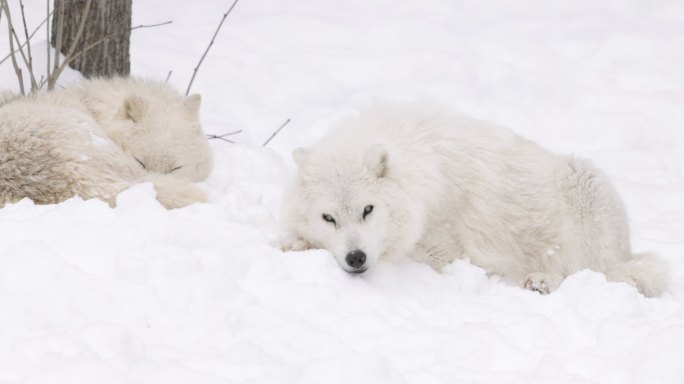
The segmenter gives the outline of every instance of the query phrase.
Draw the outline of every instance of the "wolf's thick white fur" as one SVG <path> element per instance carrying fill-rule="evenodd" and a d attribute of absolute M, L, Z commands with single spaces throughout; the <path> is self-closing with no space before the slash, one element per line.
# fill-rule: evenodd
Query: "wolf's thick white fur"
<path fill-rule="evenodd" d="M 297 149 L 294 153 L 299 172 L 283 202 L 283 222 L 291 237 L 285 249 L 324 248 L 330 250 L 344 269 L 350 272 L 363 272 L 380 258 L 407 255 L 439 269 L 456 258 L 464 258 L 507 281 L 544 293 L 554 290 L 566 276 L 585 268 L 603 272 L 610 281 L 627 281 L 648 296 L 658 295 L 667 288 L 668 280 L 665 266 L 651 255 L 633 255 L 630 249 L 628 225 L 624 206 L 611 183 L 590 161 L 567 156 L 557 156 L 507 130 L 479 121 L 419 107 L 401 106 L 375 108 L 331 131 L 320 143 L 309 149 Z M 360 253 L 365 261 L 359 266 Z M 350 265 L 349 256 L 357 260 Z"/>
<path fill-rule="evenodd" d="M 0 206 L 27 197 L 40 204 L 57 203 L 74 196 L 103 199 L 114 206 L 116 194 L 134 184 L 147 181 L 153 182 L 160 202 L 168 208 L 175 208 L 206 200 L 206 192 L 190 182 L 201 181 L 207 178 L 212 168 L 212 154 L 199 125 L 198 113 L 200 101 L 199 94 L 184 98 L 175 90 L 161 82 L 133 79 L 116 78 L 88 80 L 77 86 L 27 97 L 6 97 L 6 103 L 0 106 Z"/>

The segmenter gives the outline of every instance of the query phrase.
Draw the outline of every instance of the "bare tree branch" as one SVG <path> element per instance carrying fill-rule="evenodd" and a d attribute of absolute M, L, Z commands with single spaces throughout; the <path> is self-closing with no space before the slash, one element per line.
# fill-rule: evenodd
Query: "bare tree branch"
<path fill-rule="evenodd" d="M 148 28 L 161 26 L 171 24 L 172 22 L 171 20 L 163 22 L 154 24 L 147 24 L 143 25 L 143 24 L 133 27 L 130 28 L 131 31 L 137 29 L 144 28 Z"/>
<path fill-rule="evenodd" d="M 87 0 L 76 34 L 74 38 L 74 42 L 69 48 L 66 58 L 70 58 L 73 54 L 76 48 L 77 44 L 80 39 L 83 32 L 85 28 L 87 17 L 90 11 L 91 3 L 92 5 L 92 0 Z"/>
<path fill-rule="evenodd" d="M 26 64 L 30 74 L 31 84 L 31 93 L 38 89 L 38 83 L 37 83 L 33 69 L 33 60 L 31 50 L 30 38 L 27 27 L 25 14 L 23 0 L 19 0 L 23 25 L 25 37 L 26 38 L 25 43 L 27 49 L 28 61 Z M 15 32 L 15 36 L 17 40 L 18 45 L 19 43 Z M 20 51 L 22 46 L 19 44 Z"/>
<path fill-rule="evenodd" d="M 57 2 L 58 7 L 56 11 L 57 13 L 57 34 L 55 44 L 55 57 L 54 61 L 53 72 L 57 70 L 60 65 L 60 54 L 62 47 L 63 29 L 64 15 L 64 1 Z M 48 78 L 48 84 L 52 78 L 52 76 Z M 48 45 L 50 44 L 48 39 Z"/>
<path fill-rule="evenodd" d="M 20 89 L 21 94 L 25 96 L 25 91 L 22 71 L 19 67 L 16 58 L 14 47 L 14 29 L 12 25 L 11 20 L 9 8 L 6 0 L 2 0 L 2 9 L 5 13 L 8 25 L 9 39 L 10 48 L 11 56 L 12 63 L 17 77 Z"/>
<path fill-rule="evenodd" d="M 69 63 L 72 60 L 73 54 L 84 30 L 87 17 L 93 0 L 87 0 L 85 6 L 76 34 L 72 43 L 68 50 L 64 61 L 61 65 L 57 66 L 59 54 L 61 47 L 61 41 L 62 37 L 61 35 L 63 20 L 59 20 L 60 29 L 58 30 L 58 34 L 57 41 L 58 39 L 57 50 L 55 57 L 55 62 L 56 66 L 52 74 L 48 79 L 48 90 L 53 89 L 59 76 L 64 69 Z M 63 3 L 60 3 L 60 18 L 63 18 Z"/>
<path fill-rule="evenodd" d="M 52 12 L 50 10 L 50 0 L 46 0 L 46 11 L 47 17 L 45 21 L 47 22 L 46 31 L 47 62 L 46 63 L 46 80 L 50 78 L 51 72 L 51 45 L 50 40 L 51 42 L 50 35 L 51 31 L 50 28 L 50 20 Z M 44 84 L 41 79 L 40 89 Z"/>
<path fill-rule="evenodd" d="M 169 70 L 169 71 L 165 80 L 165 83 L 169 83 L 168 82 L 173 72 L 173 70 Z"/>
<path fill-rule="evenodd" d="M 9 8 L 7 8 L 7 20 L 9 24 L 10 28 L 10 38 L 14 38 L 14 40 L 19 48 L 15 52 L 19 52 L 22 59 L 28 70 L 31 83 L 31 89 L 32 91 L 37 84 L 35 80 L 35 76 L 33 72 L 32 63 L 32 59 L 27 57 L 21 45 L 20 41 L 10 17 Z M 24 16 L 22 8 L 22 18 Z M 25 24 L 25 17 L 24 19 L 24 26 Z"/>
<path fill-rule="evenodd" d="M 20 1 L 26 41 L 21 44 L 11 21 L 7 0 L 0 0 L 0 16 L 4 13 L 8 21 L 8 26 L 10 33 L 10 53 L 1 60 L 0 64 L 11 58 L 19 82 L 21 94 L 25 94 L 22 69 L 18 65 L 15 54 L 19 52 L 27 66 L 31 77 L 31 90 L 41 89 L 43 85 L 47 84 L 49 89 L 53 89 L 59 77 L 67 65 L 94 47 L 116 36 L 116 32 L 104 37 L 84 47 L 80 52 L 76 52 L 76 47 L 83 33 L 87 16 L 91 8 L 92 0 L 87 0 L 81 20 L 74 40 L 62 62 L 59 54 L 63 40 L 62 34 L 64 18 L 64 9 L 63 2 L 59 2 L 57 8 L 50 11 L 50 0 L 46 0 L 47 16 L 29 35 L 24 12 L 23 0 Z M 36 81 L 32 65 L 32 58 L 30 40 L 41 27 L 47 23 L 47 76 L 39 81 Z M 56 50 L 54 62 L 51 62 L 50 29 L 50 18 L 54 12 L 57 12 L 57 23 L 59 27 L 57 33 L 55 45 Z M 160 23 L 145 25 L 143 24 L 130 28 L 129 31 L 142 28 L 156 27 L 172 23 L 172 20 Z M 24 54 L 23 47 L 27 46 L 28 57 Z M 15 49 L 14 42 L 20 47 Z M 170 71 L 167 80 L 171 74 Z"/>
<path fill-rule="evenodd" d="M 234 135 L 242 132 L 242 130 L 238 130 L 236 131 L 235 131 L 219 135 L 212 134 L 208 135 L 207 134 L 207 139 L 219 139 L 227 142 L 234 143 L 236 143 L 235 142 L 226 138 L 226 136 Z"/>
<path fill-rule="evenodd" d="M 227 11 L 223 16 L 209 44 L 200 59 L 197 65 L 194 69 L 193 74 L 186 90 L 185 95 L 187 97 L 189 93 L 199 68 L 204 60 L 210 49 L 213 45 L 217 35 L 219 32 L 224 22 L 235 6 L 239 0 L 235 0 Z"/>
<path fill-rule="evenodd" d="M 86 46 L 72 57 L 68 60 L 67 64 L 76 59 L 82 55 L 89 50 L 111 38 L 116 37 L 117 33 L 113 33 L 102 38 Z M 156 27 L 165 25 L 173 23 L 171 21 L 168 21 L 160 23 L 144 25 L 140 25 L 130 28 L 131 31 L 136 29 Z"/>
<path fill-rule="evenodd" d="M 262 147 L 264 147 L 281 131 L 291 120 L 289 117 L 276 131 L 272 133 L 272 134 L 262 145 Z"/>

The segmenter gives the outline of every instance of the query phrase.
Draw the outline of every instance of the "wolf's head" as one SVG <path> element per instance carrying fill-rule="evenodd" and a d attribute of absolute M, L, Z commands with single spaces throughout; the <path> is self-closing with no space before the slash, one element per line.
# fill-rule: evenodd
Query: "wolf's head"
<path fill-rule="evenodd" d="M 374 265 L 379 258 L 401 251 L 407 236 L 413 241 L 416 236 L 410 232 L 411 222 L 418 221 L 411 210 L 412 202 L 392 176 L 392 159 L 389 152 L 381 145 L 377 144 L 364 148 L 353 148 L 351 153 L 337 151 L 329 152 L 322 150 L 296 149 L 293 154 L 298 170 L 298 177 L 290 192 L 288 204 L 290 227 L 301 237 L 316 246 L 324 248 L 331 252 L 345 271 L 352 273 L 362 273 Z"/>
<path fill-rule="evenodd" d="M 184 99 L 176 94 L 158 98 L 147 94 L 130 94 L 125 97 L 119 113 L 116 127 L 107 132 L 110 137 L 139 163 L 146 171 L 161 174 L 170 174 L 189 181 L 201 181 L 209 177 L 213 164 L 212 153 L 206 138 L 201 129 L 199 119 L 200 95 L 196 94 Z"/>

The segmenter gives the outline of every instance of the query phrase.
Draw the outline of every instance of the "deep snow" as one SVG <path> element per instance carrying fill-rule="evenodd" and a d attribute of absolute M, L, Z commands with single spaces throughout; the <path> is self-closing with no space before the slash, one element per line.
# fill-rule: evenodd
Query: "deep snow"
<path fill-rule="evenodd" d="M 139 185 L 121 195 L 116 210 L 99 201 L 70 200 L 55 206 L 35 206 L 28 200 L 0 209 L 0 383 L 528 383 L 684 383 L 684 108 L 684 3 L 676 0 L 647 1 L 437 0 L 312 1 L 242 0 L 231 14 L 196 79 L 193 90 L 203 95 L 202 119 L 205 132 L 219 134 L 241 129 L 234 144 L 212 139 L 217 168 L 207 184 L 212 202 L 167 212 L 156 203 L 150 185 Z M 282 189 L 295 168 L 289 154 L 294 147 L 312 144 L 333 124 L 366 104 L 383 100 L 437 102 L 475 117 L 497 122 L 555 151 L 590 157 L 609 174 L 624 198 L 630 214 L 635 250 L 656 250 L 671 266 L 674 285 L 661 299 L 646 299 L 624 283 L 607 283 L 601 274 L 584 271 L 568 278 L 557 292 L 545 297 L 500 283 L 464 261 L 455 262 L 441 274 L 409 260 L 382 263 L 365 276 L 347 276 L 325 250 L 283 254 L 278 249 L 276 223 Z M 134 25 L 174 20 L 172 25 L 132 32 L 132 74 L 162 79 L 172 70 L 170 82 L 183 91 L 229 1 L 207 0 L 200 2 L 135 0 Z M 44 18 L 45 2 L 25 1 L 30 28 Z M 10 62 L 0 65 L 1 88 L 17 88 Z M 37 68 L 44 68 L 45 32 L 34 37 Z M 0 56 L 8 53 L 6 23 L 0 20 Z M 265 149 L 261 145 L 287 118 L 293 119 Z"/>

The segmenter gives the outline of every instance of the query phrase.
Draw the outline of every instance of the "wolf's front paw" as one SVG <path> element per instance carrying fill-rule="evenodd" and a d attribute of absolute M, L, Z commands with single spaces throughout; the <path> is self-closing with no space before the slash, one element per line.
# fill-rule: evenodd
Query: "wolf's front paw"
<path fill-rule="evenodd" d="M 147 181 L 152 181 L 156 194 L 157 199 L 166 209 L 171 209 L 184 207 L 194 203 L 205 202 L 208 200 L 207 192 L 199 186 L 185 180 L 170 175 L 162 174 L 148 174 L 144 180 Z"/>
<path fill-rule="evenodd" d="M 298 238 L 293 241 L 289 241 L 284 244 L 281 248 L 282 252 L 297 251 L 303 251 L 316 248 L 306 240 Z"/>
<path fill-rule="evenodd" d="M 553 274 L 545 273 L 530 273 L 526 278 L 523 285 L 524 288 L 542 294 L 548 294 L 557 288 L 560 284 L 560 277 Z"/>

